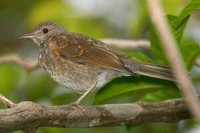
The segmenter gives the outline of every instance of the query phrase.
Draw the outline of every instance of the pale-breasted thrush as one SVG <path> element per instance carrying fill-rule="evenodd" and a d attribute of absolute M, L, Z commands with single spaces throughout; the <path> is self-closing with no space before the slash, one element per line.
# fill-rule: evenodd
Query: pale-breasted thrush
<path fill-rule="evenodd" d="M 24 35 L 20 38 L 29 38 L 33 40 L 35 44 L 39 47 L 40 51 L 39 60 L 39 64 L 43 69 L 47 71 L 52 78 L 60 84 L 72 89 L 82 94 L 79 99 L 76 100 L 75 104 L 79 104 L 84 97 L 93 89 L 101 86 L 108 82 L 115 77 L 127 76 L 136 75 L 142 75 L 169 80 L 174 80 L 170 69 L 168 68 L 145 63 L 138 60 L 125 54 L 112 49 L 108 45 L 103 42 L 78 33 L 73 33 L 66 30 L 61 26 L 55 23 L 51 22 L 45 22 L 36 27 L 32 32 Z"/>

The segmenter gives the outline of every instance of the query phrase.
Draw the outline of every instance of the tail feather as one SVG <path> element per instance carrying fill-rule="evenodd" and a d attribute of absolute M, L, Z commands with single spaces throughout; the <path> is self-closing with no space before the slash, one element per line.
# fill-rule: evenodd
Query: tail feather
<path fill-rule="evenodd" d="M 166 67 L 159 66 L 151 64 L 144 63 L 134 58 L 121 54 L 117 53 L 120 58 L 122 63 L 126 70 L 127 70 L 133 75 L 142 75 L 156 78 L 163 79 L 171 81 L 175 81 L 173 80 L 175 79 L 170 68 Z"/>
<path fill-rule="evenodd" d="M 137 74 L 138 74 L 151 77 L 162 79 L 173 81 L 174 81 L 174 79 L 171 69 L 166 67 L 159 66 L 147 64 L 141 64 L 138 71 L 137 70 Z"/>

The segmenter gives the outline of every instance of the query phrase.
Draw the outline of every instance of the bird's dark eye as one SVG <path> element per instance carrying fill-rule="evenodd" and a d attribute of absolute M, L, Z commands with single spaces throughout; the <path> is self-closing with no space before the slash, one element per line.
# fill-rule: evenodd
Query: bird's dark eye
<path fill-rule="evenodd" d="M 45 28 L 42 30 L 44 34 L 46 34 L 50 31 L 46 28 Z"/>

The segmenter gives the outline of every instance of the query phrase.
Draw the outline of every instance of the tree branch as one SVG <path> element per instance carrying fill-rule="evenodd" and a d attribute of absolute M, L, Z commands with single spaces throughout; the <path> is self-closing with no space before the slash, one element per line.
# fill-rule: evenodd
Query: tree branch
<path fill-rule="evenodd" d="M 105 126 L 113 126 L 130 124 L 134 124 L 150 122 L 177 122 L 181 120 L 187 119 L 191 117 L 183 100 L 171 100 L 167 101 L 158 103 L 140 103 L 140 102 L 129 104 L 113 104 L 90 106 L 81 106 L 86 111 L 82 111 L 73 106 L 69 105 L 55 106 L 49 106 L 41 105 L 28 101 L 17 104 L 14 108 L 4 109 L 0 110 L 0 131 L 5 133 L 14 131 L 19 130 L 36 129 L 40 127 L 63 127 L 70 128 L 68 127 L 79 128 L 83 128 Z"/>
<path fill-rule="evenodd" d="M 149 9 L 150 11 L 150 15 L 155 26 L 158 31 L 160 37 L 163 45 L 164 51 L 168 60 L 171 65 L 176 81 L 177 84 L 182 92 L 182 93 L 189 108 L 192 113 L 197 119 L 200 124 L 200 114 L 199 112 L 200 108 L 200 104 L 199 100 L 196 96 L 194 92 L 194 88 L 190 80 L 186 71 L 183 66 L 183 62 L 175 40 L 170 31 L 170 28 L 165 17 L 164 12 L 161 5 L 160 0 L 148 0 Z"/>

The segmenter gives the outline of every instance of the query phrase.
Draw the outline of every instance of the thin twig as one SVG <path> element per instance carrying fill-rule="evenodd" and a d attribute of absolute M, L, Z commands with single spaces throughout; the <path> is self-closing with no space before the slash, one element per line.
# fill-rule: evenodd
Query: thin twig
<path fill-rule="evenodd" d="M 147 40 L 133 40 L 117 39 L 105 38 L 100 40 L 111 46 L 113 46 L 119 48 L 130 49 L 134 49 L 138 48 L 148 50 L 150 49 L 150 42 Z"/>
<path fill-rule="evenodd" d="M 39 62 L 35 61 L 26 60 L 19 56 L 15 54 L 16 55 L 12 54 L 14 55 L 8 55 L 0 56 L 0 64 L 10 63 L 14 63 L 19 65 L 23 67 L 28 70 L 33 70 L 37 68 L 38 68 L 38 63 Z"/>
<path fill-rule="evenodd" d="M 177 47 L 176 48 L 177 45 L 175 40 L 172 35 L 172 34 L 169 29 L 170 29 L 164 14 L 164 12 L 161 5 L 160 0 L 148 0 L 148 3 L 150 11 L 150 15 L 155 26 L 158 31 L 159 34 L 163 45 L 164 50 L 171 66 L 175 77 L 176 79 L 177 84 L 182 91 L 183 94 L 186 102 L 189 108 L 193 115 L 197 118 L 198 122 L 200 122 L 200 112 L 199 114 L 200 109 L 200 105 L 198 97 L 196 97 L 195 93 L 193 89 L 194 89 L 190 80 L 187 75 L 186 71 L 183 66 L 183 62 Z"/>

